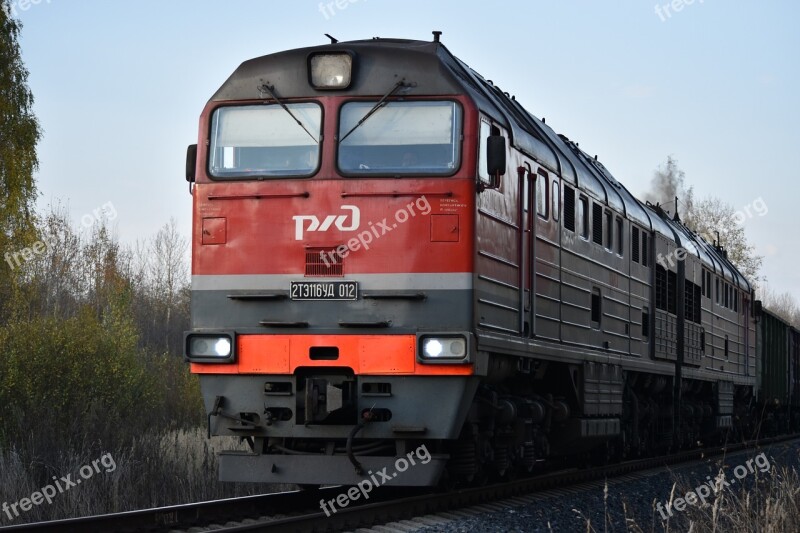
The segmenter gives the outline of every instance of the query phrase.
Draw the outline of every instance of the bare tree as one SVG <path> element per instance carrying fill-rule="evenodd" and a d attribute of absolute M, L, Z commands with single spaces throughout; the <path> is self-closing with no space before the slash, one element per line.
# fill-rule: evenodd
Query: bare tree
<path fill-rule="evenodd" d="M 163 341 L 163 348 L 167 353 L 176 347 L 173 329 L 173 316 L 181 305 L 183 290 L 188 285 L 188 274 L 186 260 L 188 245 L 187 240 L 178 232 L 176 219 L 171 218 L 169 223 L 165 224 L 156 235 L 151 244 L 150 249 L 151 254 L 150 271 L 152 285 L 151 289 L 163 322 L 159 324 L 154 324 L 155 329 L 161 332 Z"/>
<path fill-rule="evenodd" d="M 717 198 L 708 197 L 696 204 L 686 224 L 699 234 L 708 242 L 720 246 L 727 254 L 732 263 L 753 283 L 761 279 L 760 272 L 763 261 L 763 256 L 757 255 L 754 247 L 748 240 L 739 216 L 733 207 Z"/>
<path fill-rule="evenodd" d="M 770 288 L 766 283 L 762 283 L 757 289 L 757 294 L 762 301 L 765 308 L 777 315 L 796 327 L 800 328 L 800 306 L 794 295 L 789 292 L 778 293 Z"/>
<path fill-rule="evenodd" d="M 67 206 L 51 205 L 48 212 L 44 215 L 40 231 L 41 242 L 46 243 L 46 251 L 42 256 L 31 262 L 30 271 L 40 291 L 39 299 L 42 306 L 42 313 L 62 318 L 75 313 L 79 295 L 86 294 L 85 278 L 80 271 L 84 262 L 83 255 L 83 243 L 80 235 L 73 228 L 70 221 Z"/>
<path fill-rule="evenodd" d="M 697 202 L 694 197 L 693 187 L 686 187 L 685 183 L 686 179 L 684 171 L 678 167 L 676 159 L 670 155 L 665 164 L 657 169 L 651 182 L 651 190 L 644 194 L 649 203 L 662 204 L 664 211 L 675 213 L 675 199 L 678 198 L 678 209 L 679 217 L 685 225 L 705 239 L 708 243 L 720 246 L 734 265 L 751 281 L 759 281 L 763 257 L 756 254 L 754 246 L 748 242 L 740 216 L 732 206 L 717 198 L 709 197 Z"/>
<path fill-rule="evenodd" d="M 135 325 L 138 347 L 142 353 L 157 356 L 182 353 L 182 335 L 189 325 L 188 244 L 178 231 L 175 219 L 163 226 L 155 236 L 145 241 L 138 241 L 132 246 L 122 246 L 110 228 L 108 220 L 101 218 L 88 228 L 79 228 L 71 223 L 67 207 L 57 204 L 41 217 L 37 228 L 38 244 L 19 256 L 19 264 L 15 271 L 17 282 L 13 305 L 6 306 L 22 319 L 29 319 L 40 316 L 50 316 L 56 319 L 66 319 L 77 316 L 82 310 L 91 309 L 97 320 L 115 320 L 121 312 Z"/>

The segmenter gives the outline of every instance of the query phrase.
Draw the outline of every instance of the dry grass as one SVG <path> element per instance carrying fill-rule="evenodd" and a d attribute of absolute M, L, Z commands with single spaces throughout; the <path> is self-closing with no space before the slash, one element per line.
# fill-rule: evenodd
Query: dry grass
<path fill-rule="evenodd" d="M 800 531 L 800 475 L 795 467 L 774 466 L 767 472 L 755 471 L 745 482 L 723 487 L 716 493 L 707 498 L 705 503 L 698 502 L 694 505 L 687 505 L 683 511 L 673 510 L 671 518 L 664 509 L 668 505 L 673 506 L 676 499 L 697 488 L 698 480 L 675 477 L 668 500 L 662 502 L 661 512 L 668 516 L 667 520 L 663 519 L 654 500 L 648 518 L 636 516 L 630 501 L 621 503 L 624 525 L 615 519 L 609 509 L 607 484 L 604 490 L 605 511 L 602 521 L 593 521 L 578 510 L 574 510 L 579 518 L 582 531 L 591 532 L 622 531 L 641 533 L 652 532 L 729 533 L 783 533 Z M 731 480 L 730 471 L 720 472 L 721 479 Z"/>
<path fill-rule="evenodd" d="M 56 495 L 51 504 L 44 502 L 17 517 L 12 514 L 13 520 L 4 512 L 0 511 L 0 525 L 92 515 L 275 491 L 286 488 L 272 485 L 223 483 L 217 480 L 217 463 L 216 452 L 220 449 L 235 449 L 239 444 L 233 439 L 217 438 L 211 443 L 202 429 L 188 431 L 179 430 L 160 435 L 150 434 L 140 436 L 127 446 L 114 450 L 99 450 L 93 453 L 60 453 L 49 459 L 50 464 L 43 464 L 41 460 L 27 452 L 28 447 L 16 447 L 9 450 L 0 450 L 0 504 L 6 502 L 10 505 L 30 496 L 57 478 L 71 474 L 73 481 L 80 478 L 79 472 L 82 466 L 89 465 L 109 452 L 115 467 L 111 468 L 112 461 L 99 465 L 100 471 L 79 485 Z"/>
<path fill-rule="evenodd" d="M 755 472 L 751 483 L 724 488 L 716 495 L 711 497 L 706 505 L 688 506 L 684 512 L 684 524 L 694 533 L 718 532 L 745 533 L 757 532 L 762 533 L 779 533 L 800 531 L 800 510 L 798 506 L 800 491 L 800 478 L 796 469 L 785 467 L 773 467 L 768 473 Z M 686 493 L 689 489 L 687 484 L 680 485 L 676 483 L 672 492 L 677 495 Z M 683 527 L 670 527 L 669 521 L 664 528 L 665 531 L 684 531 Z"/>

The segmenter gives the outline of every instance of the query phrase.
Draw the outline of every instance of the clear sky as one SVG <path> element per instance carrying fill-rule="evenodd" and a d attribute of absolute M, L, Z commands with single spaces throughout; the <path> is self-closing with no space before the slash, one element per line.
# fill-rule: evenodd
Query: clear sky
<path fill-rule="evenodd" d="M 765 258 L 763 271 L 774 290 L 791 290 L 800 300 L 800 227 L 798 153 L 800 149 L 800 30 L 800 3 L 795 1 L 693 0 L 522 1 L 514 2 L 340 0 L 336 1 L 164 0 L 15 0 L 14 7 L 23 26 L 21 44 L 44 135 L 39 151 L 41 166 L 38 176 L 41 207 L 57 200 L 67 204 L 75 222 L 111 201 L 117 213 L 117 234 L 124 243 L 147 238 L 174 216 L 187 239 L 190 235 L 191 201 L 183 176 L 186 145 L 196 141 L 197 118 L 208 99 L 241 61 L 285 49 L 324 44 L 326 32 L 342 41 L 380 36 L 429 40 L 433 29 L 443 31 L 442 41 L 453 53 L 515 97 L 532 112 L 594 154 L 637 196 L 644 192 L 655 169 L 672 153 L 699 197 L 714 195 L 742 211 L 762 198 L 769 212 L 745 218 L 748 236 Z"/>

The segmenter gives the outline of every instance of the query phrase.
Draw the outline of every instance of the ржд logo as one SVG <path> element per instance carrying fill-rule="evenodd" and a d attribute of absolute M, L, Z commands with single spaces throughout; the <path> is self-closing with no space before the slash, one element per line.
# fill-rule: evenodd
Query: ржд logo
<path fill-rule="evenodd" d="M 295 240 L 302 240 L 304 236 L 304 232 L 325 232 L 333 225 L 338 229 L 342 231 L 353 231 L 357 230 L 360 224 L 360 211 L 357 206 L 349 205 L 343 205 L 339 207 L 345 211 L 350 211 L 350 214 L 332 215 L 327 215 L 321 223 L 316 215 L 297 215 L 292 217 L 295 222 Z M 351 223 L 346 226 L 346 222 L 349 216 L 353 217 Z M 308 227 L 304 224 L 309 221 Z"/>

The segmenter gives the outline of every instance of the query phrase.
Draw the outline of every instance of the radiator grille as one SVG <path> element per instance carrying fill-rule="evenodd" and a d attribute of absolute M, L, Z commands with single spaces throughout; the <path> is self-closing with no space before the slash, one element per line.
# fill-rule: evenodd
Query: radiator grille
<path fill-rule="evenodd" d="M 593 240 L 596 244 L 603 245 L 603 211 L 600 205 L 595 203 L 593 206 Z"/>
<path fill-rule="evenodd" d="M 575 192 L 571 187 L 564 185 L 564 227 L 570 231 L 575 232 Z"/>
<path fill-rule="evenodd" d="M 313 249 L 307 249 L 305 255 L 305 277 L 343 277 L 343 258 L 335 252 L 336 248 L 315 248 Z"/>

